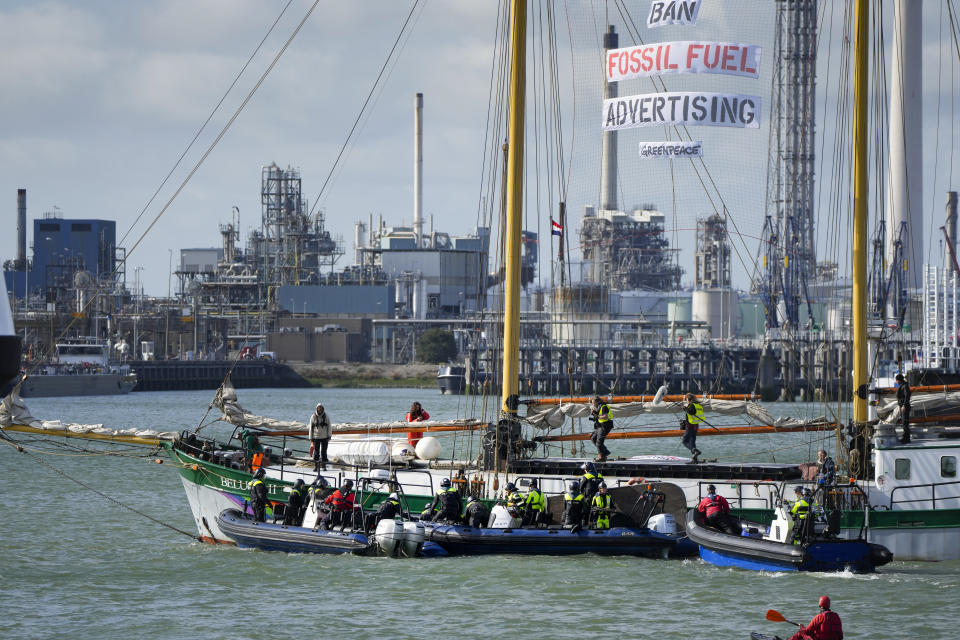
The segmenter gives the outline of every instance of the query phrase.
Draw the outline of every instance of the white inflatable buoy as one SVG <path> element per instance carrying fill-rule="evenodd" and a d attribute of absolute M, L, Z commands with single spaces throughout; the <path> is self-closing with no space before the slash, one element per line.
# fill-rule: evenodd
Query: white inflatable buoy
<path fill-rule="evenodd" d="M 395 441 L 392 446 L 391 457 L 396 461 L 409 461 L 416 457 L 416 454 L 412 447 L 405 441 Z"/>
<path fill-rule="evenodd" d="M 416 454 L 418 458 L 425 460 L 434 460 L 438 458 L 442 448 L 440 443 L 436 437 L 427 436 L 420 440 L 416 447 Z"/>

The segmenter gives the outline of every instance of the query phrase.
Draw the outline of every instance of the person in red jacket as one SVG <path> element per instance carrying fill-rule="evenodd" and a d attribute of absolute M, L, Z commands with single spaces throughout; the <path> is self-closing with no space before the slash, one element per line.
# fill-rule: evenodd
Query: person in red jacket
<path fill-rule="evenodd" d="M 815 616 L 807 626 L 798 625 L 801 629 L 788 640 L 843 640 L 842 624 L 839 615 L 830 610 L 830 598 L 822 595 L 819 600 L 820 613 Z"/>
<path fill-rule="evenodd" d="M 430 416 L 422 407 L 419 402 L 413 402 L 409 412 L 406 415 L 406 422 L 420 422 L 429 420 Z M 408 444 L 415 450 L 417 444 L 423 436 L 423 431 L 407 431 Z"/>
<path fill-rule="evenodd" d="M 352 480 L 347 479 L 340 488 L 335 491 L 323 501 L 330 510 L 324 518 L 321 524 L 321 529 L 326 529 L 332 526 L 350 523 L 355 501 L 355 494 L 353 490 L 354 484 Z"/>
<path fill-rule="evenodd" d="M 717 494 L 715 486 L 711 484 L 707 487 L 708 495 L 702 499 L 697 508 L 700 513 L 704 514 L 704 520 L 708 525 L 732 535 L 738 534 L 729 516 L 730 510 L 729 504 L 725 498 Z"/>

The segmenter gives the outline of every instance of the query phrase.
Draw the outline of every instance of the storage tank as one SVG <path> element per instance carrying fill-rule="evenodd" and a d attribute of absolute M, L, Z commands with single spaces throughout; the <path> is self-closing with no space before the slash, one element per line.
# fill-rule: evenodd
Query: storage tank
<path fill-rule="evenodd" d="M 740 314 L 737 292 L 731 289 L 704 289 L 694 291 L 692 295 L 692 301 L 691 320 L 696 321 L 703 321 L 709 325 L 709 330 L 697 329 L 693 331 L 694 338 L 703 340 L 714 339 L 727 339 L 736 335 L 739 329 Z"/>
<path fill-rule="evenodd" d="M 673 298 L 668 302 L 667 315 L 667 320 L 669 323 L 678 322 L 685 323 L 691 321 L 692 315 L 692 303 L 691 298 Z M 675 332 L 677 336 L 685 336 L 689 333 L 688 328 L 676 328 Z"/>

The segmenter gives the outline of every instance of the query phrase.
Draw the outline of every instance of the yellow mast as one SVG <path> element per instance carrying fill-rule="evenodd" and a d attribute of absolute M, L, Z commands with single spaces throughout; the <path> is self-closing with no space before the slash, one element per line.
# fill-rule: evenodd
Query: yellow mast
<path fill-rule="evenodd" d="M 852 316 L 853 320 L 853 387 L 855 391 L 868 383 L 867 358 L 867 278 L 866 255 L 867 213 L 867 92 L 868 72 L 867 60 L 869 7 L 868 0 L 857 0 L 855 8 L 854 71 L 854 132 L 853 173 L 854 187 Z M 862 423 L 867 421 L 867 400 L 855 392 L 853 401 L 853 423 Z"/>
<path fill-rule="evenodd" d="M 509 98 L 509 122 L 507 146 L 507 208 L 506 212 L 504 342 L 502 374 L 502 411 L 507 419 L 517 414 L 519 351 L 519 311 L 522 207 L 525 86 L 526 0 L 513 0 L 511 11 L 511 64 Z"/>

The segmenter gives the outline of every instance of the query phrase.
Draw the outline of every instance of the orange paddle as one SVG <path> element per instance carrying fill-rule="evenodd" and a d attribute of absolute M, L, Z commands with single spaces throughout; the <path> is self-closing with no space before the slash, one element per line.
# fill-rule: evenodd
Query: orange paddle
<path fill-rule="evenodd" d="M 785 618 L 782 614 L 775 610 L 771 609 L 766 612 L 766 619 L 771 621 L 780 622 L 784 622 L 798 626 L 798 627 L 803 626 L 798 623 L 789 620 Z"/>

